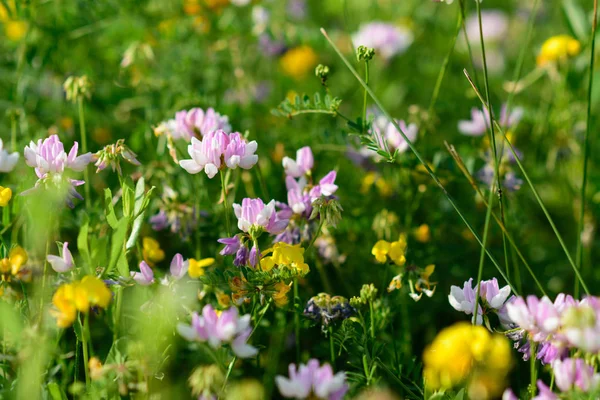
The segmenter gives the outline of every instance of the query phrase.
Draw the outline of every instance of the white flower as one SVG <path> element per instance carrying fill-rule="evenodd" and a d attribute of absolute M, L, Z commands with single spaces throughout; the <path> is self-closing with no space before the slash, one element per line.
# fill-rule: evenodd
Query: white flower
<path fill-rule="evenodd" d="M 0 139 L 0 172 L 8 173 L 13 170 L 20 156 L 18 152 L 15 152 L 11 154 L 4 148 L 2 139 Z"/>

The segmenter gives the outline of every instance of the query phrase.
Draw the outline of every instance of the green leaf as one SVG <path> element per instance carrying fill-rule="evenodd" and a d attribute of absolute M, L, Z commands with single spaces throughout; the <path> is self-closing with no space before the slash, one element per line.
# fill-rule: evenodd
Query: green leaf
<path fill-rule="evenodd" d="M 145 183 L 143 178 L 140 178 L 137 183 L 135 194 L 134 220 L 132 226 L 132 230 L 126 245 L 126 249 L 130 249 L 134 247 L 139 236 L 139 233 L 144 220 L 145 212 L 149 204 L 150 199 L 155 189 L 154 185 L 148 192 L 144 193 L 145 187 Z"/>
<path fill-rule="evenodd" d="M 562 10 L 569 28 L 575 37 L 580 41 L 586 43 L 589 39 L 589 33 L 591 29 L 586 18 L 586 14 L 579 4 L 577 4 L 575 0 L 562 0 Z"/>
<path fill-rule="evenodd" d="M 111 246 L 110 259 L 108 268 L 105 272 L 111 273 L 114 271 L 118 264 L 124 271 L 118 270 L 124 277 L 129 275 L 128 267 L 125 272 L 126 260 L 124 266 L 121 258 L 124 253 L 124 245 L 128 227 L 129 222 L 127 218 L 123 218 L 119 220 L 115 226 L 111 239 Z"/>
<path fill-rule="evenodd" d="M 463 388 L 458 392 L 454 398 L 454 400 L 463 400 L 464 398 L 465 393 L 465 389 Z"/>
<path fill-rule="evenodd" d="M 105 212 L 106 218 L 108 223 L 113 230 L 116 226 L 118 222 L 118 220 L 115 213 L 113 204 L 112 203 L 112 193 L 110 189 L 106 188 L 104 194 L 105 192 Z"/>
<path fill-rule="evenodd" d="M 51 382 L 47 385 L 50 396 L 53 400 L 67 400 L 67 396 L 64 392 L 56 382 Z"/>
<path fill-rule="evenodd" d="M 323 101 L 319 93 L 315 93 L 312 97 L 305 94 L 301 96 L 297 95 L 294 98 L 293 102 L 286 98 L 279 105 L 276 109 L 272 109 L 271 112 L 273 115 L 290 118 L 297 115 L 311 113 L 319 113 L 323 114 L 336 115 L 340 104 L 341 104 L 341 100 L 337 98 L 333 98 L 329 95 L 325 95 Z"/>
<path fill-rule="evenodd" d="M 134 208 L 135 207 L 136 195 L 132 187 L 125 183 L 124 183 L 122 188 L 122 192 L 123 214 L 124 216 L 129 218 L 133 216 Z"/>

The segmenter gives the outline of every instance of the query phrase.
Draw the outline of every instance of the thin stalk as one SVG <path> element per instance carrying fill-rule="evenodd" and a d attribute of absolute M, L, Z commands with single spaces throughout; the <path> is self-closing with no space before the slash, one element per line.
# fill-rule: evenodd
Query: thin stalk
<path fill-rule="evenodd" d="M 335 352 L 333 336 L 333 329 L 331 325 L 329 327 L 329 339 L 330 355 L 330 359 L 333 367 L 334 365 L 335 367 Z"/>
<path fill-rule="evenodd" d="M 535 343 L 531 342 L 530 355 L 530 394 L 532 399 L 535 396 L 536 392 L 537 373 L 536 370 L 536 347 Z"/>
<path fill-rule="evenodd" d="M 475 66 L 472 49 L 470 43 L 467 32 L 465 22 L 466 18 L 465 5 L 465 0 L 459 0 L 459 3 L 462 21 L 462 29 L 464 38 L 467 48 L 470 62 L 473 69 L 474 72 L 475 70 Z M 475 74 L 475 82 L 478 83 L 477 77 Z"/>
<path fill-rule="evenodd" d="M 518 155 L 501 127 L 494 121 L 497 130 L 501 133 L 511 152 L 520 170 L 531 189 L 538 203 L 542 209 L 556 236 L 575 273 L 586 293 L 589 295 L 590 293 L 580 273 L 567 248 L 565 243 L 554 222 L 528 175 L 524 168 Z M 463 71 L 480 100 L 485 106 L 485 102 L 477 88 L 471 79 L 467 71 Z"/>
<path fill-rule="evenodd" d="M 89 331 L 89 311 L 84 314 L 84 320 L 82 338 L 82 343 L 84 362 L 84 369 L 85 375 L 86 385 L 89 389 L 90 382 L 89 369 L 89 355 L 88 351 Z"/>
<path fill-rule="evenodd" d="M 83 100 L 82 96 L 79 96 L 77 99 L 80 130 L 82 150 L 82 154 L 86 154 L 88 152 L 87 143 L 87 136 L 85 122 Z M 84 186 L 85 192 L 85 200 L 86 208 L 90 213 L 91 209 L 90 188 L 91 183 L 89 179 L 89 169 L 87 165 L 84 170 L 84 179 L 86 183 Z"/>
<path fill-rule="evenodd" d="M 122 306 L 123 288 L 120 288 L 117 292 L 115 296 L 116 296 L 116 306 L 114 318 L 113 344 L 115 342 L 116 342 L 119 336 L 119 330 L 121 311 Z"/>
<path fill-rule="evenodd" d="M 398 130 L 410 149 L 415 155 L 419 161 L 424 167 L 437 186 L 441 189 L 444 195 L 464 223 L 480 245 L 483 244 L 479 236 L 458 207 L 458 206 L 431 168 L 411 142 L 395 120 L 391 116 L 374 92 L 368 87 L 349 62 L 329 37 L 324 29 L 320 28 L 322 33 L 335 51 L 358 81 L 369 94 L 369 95 L 396 129 Z M 499 273 L 515 293 L 515 287 L 510 281 L 492 254 L 486 248 L 485 252 L 497 269 Z"/>
<path fill-rule="evenodd" d="M 52 231 L 53 221 L 51 217 L 49 218 L 48 231 L 49 236 L 46 241 L 45 253 L 44 260 L 44 265 L 42 281 L 42 287 L 40 303 L 39 318 L 39 322 L 41 323 L 43 319 L 43 312 L 44 300 L 46 289 L 46 283 L 48 272 L 48 265 L 49 263 L 47 259 L 49 254 L 50 249 L 50 245 L 52 238 Z"/>
<path fill-rule="evenodd" d="M 17 119 L 16 115 L 12 115 L 11 118 L 11 151 L 16 153 L 17 149 Z"/>
<path fill-rule="evenodd" d="M 362 124 L 363 122 L 363 132 L 366 132 L 367 122 L 367 102 L 368 94 L 366 90 L 364 91 L 363 102 L 363 111 L 362 115 L 363 119 Z M 369 80 L 369 60 L 365 60 L 365 82 L 368 86 Z"/>
<path fill-rule="evenodd" d="M 227 383 L 233 369 L 233 367 L 235 363 L 237 360 L 237 356 L 234 356 L 229 365 L 226 373 L 223 385 L 221 391 L 222 392 L 225 390 Z"/>
<path fill-rule="evenodd" d="M 598 0 L 594 0 L 593 13 L 594 11 L 591 36 L 591 44 L 590 61 L 588 87 L 587 105 L 586 128 L 584 139 L 584 149 L 583 172 L 580 199 L 581 202 L 578 228 L 577 247 L 577 267 L 581 270 L 583 259 L 583 251 L 582 236 L 584 225 L 584 217 L 586 192 L 588 171 L 588 163 L 590 150 L 591 146 L 590 139 L 592 111 L 592 95 L 594 71 L 595 51 L 595 43 L 597 23 L 597 12 Z M 578 286 L 575 290 L 578 291 Z"/>
<path fill-rule="evenodd" d="M 372 340 L 374 341 L 375 339 L 375 333 L 374 314 L 374 310 L 373 303 L 370 299 L 369 303 L 370 313 L 370 335 Z"/>
<path fill-rule="evenodd" d="M 229 210 L 227 198 L 227 194 L 225 178 L 225 174 L 221 170 L 220 174 L 222 190 L 223 202 L 226 221 L 226 227 L 227 237 L 231 237 L 230 219 L 229 214 Z"/>
<path fill-rule="evenodd" d="M 266 183 L 262 174 L 262 173 L 259 162 L 254 167 L 256 170 L 257 176 L 259 180 L 261 188 L 262 193 L 265 199 L 265 201 L 269 201 L 270 198 Z"/>
<path fill-rule="evenodd" d="M 306 248 L 306 252 L 313 246 L 316 240 L 320 234 L 325 221 L 323 217 L 321 217 L 320 220 L 317 230 L 313 236 L 309 244 Z"/>
<path fill-rule="evenodd" d="M 294 296 L 294 323 L 295 341 L 296 359 L 296 363 L 300 363 L 300 321 L 298 311 L 296 305 L 296 301 L 298 298 L 298 282 L 297 278 L 294 278 L 293 284 L 294 292 L 293 290 Z"/>

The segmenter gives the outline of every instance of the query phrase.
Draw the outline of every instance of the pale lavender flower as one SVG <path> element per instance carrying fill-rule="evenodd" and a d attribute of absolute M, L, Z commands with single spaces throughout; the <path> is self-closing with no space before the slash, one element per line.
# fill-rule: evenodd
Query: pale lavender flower
<path fill-rule="evenodd" d="M 338 187 L 335 183 L 336 178 L 337 174 L 336 171 L 330 171 L 327 175 L 320 180 L 318 185 L 316 185 L 310 190 L 309 194 L 311 198 L 311 201 L 315 201 L 317 199 L 322 196 L 329 197 L 333 195 L 337 191 Z"/>
<path fill-rule="evenodd" d="M 557 306 L 561 314 L 561 323 L 563 328 L 563 332 L 569 344 L 582 350 L 589 353 L 596 353 L 600 352 L 600 300 L 598 297 L 588 296 L 579 303 L 573 302 L 562 302 Z"/>
<path fill-rule="evenodd" d="M 267 56 L 272 57 L 278 56 L 286 52 L 286 47 L 284 41 L 273 39 L 268 33 L 264 33 L 259 36 L 258 43 L 259 48 L 262 54 Z"/>
<path fill-rule="evenodd" d="M 286 175 L 297 178 L 310 173 L 314 165 L 314 159 L 313 154 L 309 146 L 305 146 L 297 150 L 295 160 L 289 157 L 284 157 L 282 162 Z"/>
<path fill-rule="evenodd" d="M 489 113 L 486 108 L 482 109 L 472 108 L 471 113 L 471 120 L 460 120 L 458 123 L 458 128 L 459 132 L 467 136 L 483 136 L 490 126 L 490 122 Z M 519 107 L 515 107 L 509 114 L 506 105 L 504 104 L 501 109 L 500 117 L 497 121 L 504 131 L 507 131 L 516 126 L 523 116 L 523 109 Z"/>
<path fill-rule="evenodd" d="M 545 340 L 549 335 L 556 331 L 560 323 L 560 315 L 556 308 L 549 298 L 545 296 L 540 300 L 536 296 L 530 295 L 525 301 L 522 297 L 518 297 L 513 301 L 507 304 L 507 311 L 510 319 L 521 328 L 529 332 L 532 336 L 533 340 L 538 341 Z"/>
<path fill-rule="evenodd" d="M 600 385 L 600 374 L 594 373 L 594 367 L 585 363 L 583 359 L 568 358 L 564 360 L 557 360 L 552 363 L 552 367 L 554 374 L 556 386 L 563 392 L 568 392 L 573 389 L 577 389 L 585 393 L 595 390 Z"/>
<path fill-rule="evenodd" d="M 538 388 L 539 392 L 537 396 L 533 397 L 532 400 L 559 400 L 559 397 L 551 391 L 551 389 L 542 382 L 544 381 L 538 380 L 537 383 Z"/>
<path fill-rule="evenodd" d="M 177 328 L 180 335 L 189 341 L 207 342 L 211 347 L 216 349 L 225 344 L 229 344 L 236 355 L 241 358 L 245 358 L 252 357 L 258 353 L 257 349 L 246 342 L 252 330 L 250 326 L 250 314 L 239 317 L 237 308 L 232 307 L 218 314 L 209 303 L 203 309 L 201 316 L 193 312 L 191 325 L 179 324 Z"/>
<path fill-rule="evenodd" d="M 287 205 L 292 212 L 292 214 L 302 214 L 309 216 L 312 209 L 311 204 L 312 203 L 310 194 L 304 190 L 306 186 L 306 178 L 301 178 L 297 181 L 291 176 L 287 176 L 285 181 L 287 190 Z M 280 210 L 279 216 L 283 215 Z M 287 217 L 290 218 L 291 214 Z"/>
<path fill-rule="evenodd" d="M 16 164 L 19 159 L 20 155 L 18 152 L 10 153 L 5 149 L 2 139 L 0 139 L 0 172 L 6 173 L 11 172 L 14 168 Z"/>
<path fill-rule="evenodd" d="M 244 245 L 239 248 L 236 253 L 233 264 L 236 266 L 240 267 L 246 265 L 248 261 L 249 253 L 248 247 Z"/>
<path fill-rule="evenodd" d="M 132 271 L 130 273 L 131 277 L 139 284 L 145 286 L 151 285 L 154 281 L 154 273 L 152 269 L 148 265 L 144 260 L 139 264 L 140 272 L 136 272 Z"/>
<path fill-rule="evenodd" d="M 407 151 L 409 148 L 408 142 L 404 138 L 399 130 L 390 122 L 386 116 L 382 115 L 378 112 L 370 112 L 369 115 L 374 115 L 374 119 L 372 125 L 371 134 L 374 136 L 378 143 L 380 148 L 385 148 L 386 143 L 391 153 L 397 151 L 401 154 Z M 417 125 L 413 123 L 408 124 L 403 120 L 394 120 L 399 126 L 411 143 L 416 141 L 419 132 Z M 368 150 L 368 154 L 378 156 L 370 150 Z M 366 150 L 364 153 L 367 154 Z"/>
<path fill-rule="evenodd" d="M 504 12 L 497 10 L 482 10 L 481 14 L 482 30 L 484 39 L 486 43 L 491 42 L 497 42 L 507 38 L 506 36 L 508 29 L 509 20 L 507 16 Z M 465 28 L 470 42 L 479 44 L 480 39 L 479 20 L 477 13 L 469 16 L 465 22 Z"/>
<path fill-rule="evenodd" d="M 191 143 L 188 147 L 188 152 L 191 158 L 187 160 L 180 160 L 179 165 L 191 174 L 195 174 L 203 170 L 211 180 L 215 176 L 220 169 L 227 167 L 233 169 L 240 167 L 244 169 L 249 169 L 256 164 L 258 160 L 258 156 L 254 154 L 257 148 L 257 141 L 246 142 L 244 138 L 237 132 L 228 134 L 221 130 L 207 133 L 200 141 L 192 136 Z"/>
<path fill-rule="evenodd" d="M 250 264 L 252 267 L 256 267 L 260 259 L 260 251 L 256 245 L 253 245 L 250 251 L 248 260 Z"/>
<path fill-rule="evenodd" d="M 223 255 L 232 255 L 236 253 L 239 249 L 241 245 L 241 243 L 240 238 L 236 235 L 230 238 L 221 238 L 217 240 L 220 243 L 225 245 L 225 247 L 221 250 L 220 254 Z"/>
<path fill-rule="evenodd" d="M 353 45 L 357 47 L 361 45 L 370 48 L 374 48 L 377 54 L 387 61 L 396 55 L 404 52 L 413 43 L 413 35 L 411 31 L 405 27 L 399 26 L 384 22 L 378 21 L 361 25 L 358 32 L 354 33 L 352 36 Z"/>
<path fill-rule="evenodd" d="M 187 273 L 189 266 L 189 260 L 184 260 L 181 254 L 177 253 L 173 258 L 170 265 L 170 272 L 172 276 L 175 280 L 179 280 Z"/>
<path fill-rule="evenodd" d="M 300 364 L 297 368 L 295 364 L 289 364 L 289 377 L 277 376 L 275 380 L 280 393 L 283 397 L 287 398 L 302 399 L 315 398 L 331 400 L 339 400 L 343 398 L 348 389 L 345 373 L 341 372 L 334 375 L 332 368 L 329 364 L 320 365 L 318 359 L 310 359 L 307 364 Z"/>
<path fill-rule="evenodd" d="M 274 199 L 265 205 L 261 199 L 244 198 L 241 204 L 233 204 L 235 214 L 238 219 L 238 228 L 242 231 L 248 233 L 259 233 L 265 231 L 271 234 L 277 234 L 283 231 L 290 222 L 286 219 L 279 219 L 275 210 L 275 204 Z"/>
<path fill-rule="evenodd" d="M 287 5 L 287 12 L 290 17 L 297 20 L 301 20 L 305 18 L 307 14 L 307 4 L 306 0 L 288 0 Z"/>
<path fill-rule="evenodd" d="M 458 311 L 464 312 L 465 314 L 470 315 L 474 313 L 476 292 L 472 286 L 473 278 L 471 278 L 465 282 L 463 288 L 456 286 L 451 286 L 451 292 L 448 297 L 448 299 L 452 307 Z M 480 301 L 478 305 L 477 319 L 476 321 L 479 326 L 484 322 L 482 316 L 483 312 Z"/>
<path fill-rule="evenodd" d="M 513 389 L 507 388 L 503 393 L 502 400 L 519 400 L 512 390 Z"/>
<path fill-rule="evenodd" d="M 502 288 L 499 287 L 497 280 L 494 278 L 491 280 L 480 281 L 480 288 L 477 321 L 479 325 L 482 321 L 482 316 L 490 312 L 498 314 L 501 319 L 504 312 L 504 306 L 511 292 L 510 286 L 507 285 Z M 450 303 L 457 311 L 461 311 L 469 315 L 473 313 L 477 288 L 472 288 L 472 278 L 464 284 L 462 289 L 457 286 L 452 286 L 450 295 L 448 297 Z"/>
<path fill-rule="evenodd" d="M 61 256 L 51 255 L 47 255 L 47 260 L 51 265 L 51 266 L 56 272 L 63 273 L 71 270 L 74 266 L 72 254 L 68 248 L 68 242 L 64 242 L 63 245 L 62 252 Z"/>
<path fill-rule="evenodd" d="M 222 130 L 226 132 L 231 131 L 231 127 L 227 116 L 224 116 L 216 112 L 213 108 L 209 108 L 205 111 L 200 108 L 193 108 L 188 111 L 184 110 L 177 112 L 175 118 L 177 131 L 179 136 L 190 141 L 193 136 L 201 139 L 206 135 L 217 130 Z"/>

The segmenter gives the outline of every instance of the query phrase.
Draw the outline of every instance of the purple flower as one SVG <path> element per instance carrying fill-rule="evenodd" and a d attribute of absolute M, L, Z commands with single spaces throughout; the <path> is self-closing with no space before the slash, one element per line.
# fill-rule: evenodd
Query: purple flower
<path fill-rule="evenodd" d="M 248 261 L 249 253 L 248 248 L 244 245 L 239 248 L 236 253 L 233 264 L 238 267 L 240 267 L 246 265 Z"/>
<path fill-rule="evenodd" d="M 167 213 L 163 210 L 160 210 L 159 213 L 151 217 L 149 221 L 152 226 L 152 229 L 156 231 L 160 231 L 165 229 L 169 226 Z"/>
<path fill-rule="evenodd" d="M 260 251 L 256 245 L 253 245 L 250 251 L 249 258 L 249 262 L 252 267 L 256 267 L 260 259 Z"/>
<path fill-rule="evenodd" d="M 576 388 L 586 393 L 596 389 L 600 383 L 600 374 L 594 373 L 594 367 L 585 363 L 583 359 L 568 358 L 564 360 L 557 360 L 553 362 L 552 366 L 554 374 L 556 385 L 562 392 L 568 392 L 572 389 Z"/>
<path fill-rule="evenodd" d="M 512 322 L 529 332 L 535 341 L 542 341 L 550 334 L 554 332 L 559 327 L 560 321 L 560 316 L 554 305 L 548 297 L 544 296 L 541 300 L 532 295 L 527 297 L 526 301 L 522 297 L 518 297 L 513 301 L 507 304 L 507 309 L 508 315 Z"/>
<path fill-rule="evenodd" d="M 413 42 L 413 35 L 411 31 L 405 27 L 397 26 L 383 22 L 372 22 L 367 24 L 361 25 L 359 31 L 352 35 L 353 44 L 357 47 L 361 45 L 375 49 L 377 54 L 387 61 L 396 55 L 404 52 Z"/>
<path fill-rule="evenodd" d="M 247 233 L 264 230 L 272 234 L 277 234 L 283 231 L 288 224 L 289 220 L 285 219 L 279 219 L 275 210 L 275 204 L 274 199 L 265 205 L 261 199 L 244 198 L 241 205 L 237 204 L 233 204 L 235 214 L 238 219 L 238 228 Z"/>
<path fill-rule="evenodd" d="M 275 380 L 280 393 L 283 397 L 299 399 L 315 398 L 331 400 L 341 400 L 349 388 L 346 382 L 346 377 L 344 372 L 340 372 L 334 375 L 332 368 L 329 364 L 320 365 L 318 359 L 310 359 L 307 364 L 300 364 L 297 368 L 295 364 L 289 364 L 289 378 L 282 376 L 277 376 Z"/>
<path fill-rule="evenodd" d="M 239 249 L 241 245 L 241 243 L 240 238 L 236 235 L 230 238 L 221 238 L 217 240 L 220 243 L 225 245 L 225 247 L 221 250 L 220 254 L 223 255 L 231 255 L 236 254 L 236 253 Z"/>
<path fill-rule="evenodd" d="M 469 136 L 481 136 L 488 130 L 490 123 L 489 112 L 485 109 L 472 108 L 471 113 L 471 120 L 460 120 L 458 123 L 458 129 L 460 133 Z M 519 107 L 514 108 L 509 115 L 505 103 L 501 110 L 500 119 L 497 121 L 504 131 L 507 131 L 516 126 L 522 117 L 523 113 L 523 109 Z"/>
<path fill-rule="evenodd" d="M 176 113 L 175 122 L 176 120 L 176 127 L 179 137 L 189 140 L 193 137 L 197 137 L 201 138 L 210 133 L 219 130 L 227 132 L 231 131 L 231 127 L 227 116 L 223 116 L 216 112 L 213 108 L 209 108 L 205 111 L 200 108 L 193 108 L 188 111 L 183 110 Z"/>
<path fill-rule="evenodd" d="M 62 254 L 61 256 L 51 255 L 47 255 L 47 260 L 51 265 L 53 269 L 57 272 L 62 273 L 66 272 L 72 269 L 74 265 L 72 255 L 68 247 L 68 242 L 63 242 Z"/>
<path fill-rule="evenodd" d="M 203 170 L 209 178 L 213 178 L 221 168 L 227 167 L 233 169 L 240 167 L 244 169 L 249 169 L 256 164 L 258 157 L 255 153 L 257 148 L 257 141 L 252 141 L 247 143 L 243 137 L 237 132 L 228 134 L 222 130 L 210 132 L 203 136 L 202 141 L 192 136 L 191 143 L 188 147 L 188 153 L 192 159 L 182 160 L 178 163 L 190 174 L 195 174 Z"/>
<path fill-rule="evenodd" d="M 337 191 L 338 187 L 335 183 L 336 178 L 337 174 L 336 171 L 330 171 L 327 175 L 320 180 L 318 185 L 314 186 L 309 192 L 312 202 L 322 196 L 328 197 L 333 195 Z"/>
<path fill-rule="evenodd" d="M 154 273 L 152 269 L 148 265 L 144 260 L 139 264 L 140 272 L 136 272 L 132 271 L 130 273 L 131 277 L 140 285 L 146 286 L 154 283 Z"/>
<path fill-rule="evenodd" d="M 306 146 L 297 150 L 296 157 L 296 161 L 288 157 L 284 157 L 282 161 L 283 166 L 285 170 L 286 175 L 296 178 L 298 178 L 304 175 L 309 174 L 314 165 L 314 159 L 313 154 L 310 147 Z"/>
<path fill-rule="evenodd" d="M 259 36 L 259 48 L 262 53 L 268 56 L 273 57 L 278 56 L 282 54 L 286 51 L 286 47 L 283 41 L 273 39 L 269 34 L 264 33 Z"/>
<path fill-rule="evenodd" d="M 538 379 L 537 384 L 540 393 L 531 400 L 559 400 L 559 397 L 551 391 L 549 387 L 544 384 L 543 381 L 539 380 Z"/>
<path fill-rule="evenodd" d="M 451 286 L 451 292 L 448 297 L 448 299 L 452 307 L 459 311 L 461 311 L 468 315 L 472 314 L 474 310 L 475 304 L 476 291 L 473 289 L 472 284 L 473 278 L 471 278 L 465 282 L 463 288 L 456 286 Z M 483 311 L 481 307 L 481 301 L 478 306 L 477 324 L 481 325 L 483 321 L 482 317 Z"/>
<path fill-rule="evenodd" d="M 239 317 L 237 308 L 233 307 L 218 314 L 209 303 L 203 309 L 201 316 L 193 312 L 191 325 L 179 324 L 177 328 L 180 335 L 189 341 L 207 342 L 213 348 L 218 348 L 225 344 L 230 344 L 234 354 L 241 358 L 245 358 L 252 357 L 258 353 L 257 349 L 246 342 L 252 330 L 250 326 L 250 314 Z"/>
<path fill-rule="evenodd" d="M 486 42 L 492 42 L 499 41 L 506 38 L 509 20 L 504 12 L 497 10 L 482 10 L 481 14 L 483 37 Z M 479 45 L 480 35 L 478 15 L 474 14 L 474 15 L 469 16 L 465 22 L 465 26 L 470 42 L 473 42 Z"/>
<path fill-rule="evenodd" d="M 181 279 L 186 274 L 189 267 L 189 261 L 184 261 L 182 254 L 177 253 L 173 258 L 170 265 L 170 272 L 174 279 L 177 280 Z"/>
<path fill-rule="evenodd" d="M 375 138 L 381 148 L 385 148 L 385 144 L 387 143 L 389 149 L 392 153 L 396 151 L 403 153 L 409 149 L 408 143 L 397 128 L 385 116 L 378 113 L 370 113 L 371 115 L 375 115 L 375 119 L 373 120 L 371 133 Z M 396 120 L 396 122 L 412 144 L 416 141 L 418 133 L 418 128 L 416 124 L 412 123 L 407 125 L 405 121 L 401 120 Z M 376 155 L 375 153 L 368 149 L 370 155 Z"/>
<path fill-rule="evenodd" d="M 287 176 L 285 181 L 288 192 L 287 193 L 288 206 L 294 214 L 303 214 L 309 216 L 312 208 L 311 205 L 311 196 L 305 192 L 306 183 L 306 179 L 302 178 L 297 181 L 291 176 Z M 282 215 L 280 211 L 280 216 Z"/>

